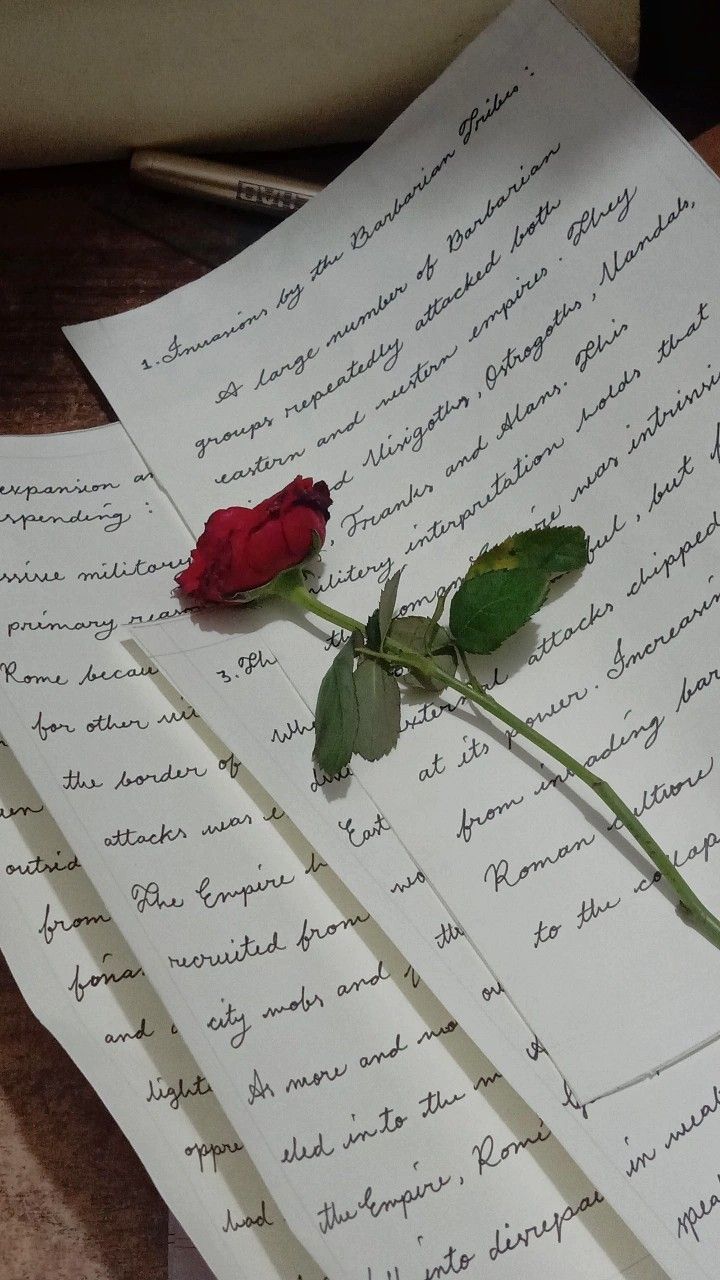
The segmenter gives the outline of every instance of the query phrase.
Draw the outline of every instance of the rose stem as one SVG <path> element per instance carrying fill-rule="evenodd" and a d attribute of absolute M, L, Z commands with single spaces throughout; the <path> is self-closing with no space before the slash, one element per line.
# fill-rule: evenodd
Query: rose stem
<path fill-rule="evenodd" d="M 452 677 L 430 658 L 406 647 L 393 644 L 392 654 L 365 649 L 366 656 L 376 658 L 392 666 L 402 665 L 422 676 L 434 678 L 476 704 L 487 714 L 495 717 L 565 768 L 588 787 L 618 819 L 674 889 L 681 905 L 708 939 L 720 948 L 720 922 L 691 889 L 678 869 L 657 843 L 644 825 L 609 784 L 554 742 L 533 728 L 490 695 L 472 676 L 465 682 Z M 365 626 L 356 619 L 335 610 L 319 601 L 304 585 L 291 586 L 283 595 L 301 607 L 346 631 L 365 633 Z"/>
<path fill-rule="evenodd" d="M 294 583 L 281 591 L 282 598 L 291 600 L 302 608 L 335 625 L 342 630 L 352 633 L 357 632 L 365 633 L 365 626 L 357 620 L 334 609 L 322 603 L 303 583 Z"/>

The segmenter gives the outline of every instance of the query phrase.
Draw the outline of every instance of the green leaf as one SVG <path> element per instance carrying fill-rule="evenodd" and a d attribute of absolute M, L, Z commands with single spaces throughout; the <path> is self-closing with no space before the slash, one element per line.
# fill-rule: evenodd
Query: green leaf
<path fill-rule="evenodd" d="M 545 528 L 528 530 L 512 535 L 479 556 L 470 567 L 466 575 L 466 581 L 489 571 L 515 569 L 536 569 L 550 578 L 584 567 L 588 562 L 587 536 L 580 526 L 554 526 Z"/>
<path fill-rule="evenodd" d="M 396 572 L 384 586 L 381 593 L 378 611 L 378 620 L 381 644 L 377 647 L 381 649 L 391 624 L 395 607 L 397 592 L 402 570 Z"/>
<path fill-rule="evenodd" d="M 457 662 L 450 633 L 432 618 L 420 616 L 410 616 L 394 619 L 389 634 L 389 639 L 402 646 L 433 658 L 447 676 L 454 676 L 457 668 Z M 408 682 L 437 693 L 446 687 L 445 682 L 438 679 L 423 679 L 416 673 L 408 672 L 406 677 Z"/>
<path fill-rule="evenodd" d="M 378 651 L 381 649 L 383 638 L 380 630 L 379 609 L 375 609 L 368 618 L 366 626 L 365 643 L 368 648 Z"/>
<path fill-rule="evenodd" d="M 448 647 L 447 649 L 432 654 L 433 659 L 442 672 L 446 679 L 439 677 L 430 677 L 424 678 L 417 673 L 409 672 L 406 677 L 409 682 L 434 693 L 442 692 L 447 686 L 447 678 L 451 678 L 455 675 L 457 668 L 457 659 L 453 647 Z"/>
<path fill-rule="evenodd" d="M 359 715 L 359 721 L 353 749 L 367 760 L 374 761 L 385 755 L 397 744 L 400 728 L 400 691 L 395 677 L 376 661 L 367 659 L 358 666 L 354 676 L 355 691 Z"/>
<path fill-rule="evenodd" d="M 389 634 L 389 638 L 396 643 L 425 655 L 433 654 L 435 650 L 445 647 L 450 641 L 448 632 L 428 617 L 412 615 L 393 619 Z"/>
<path fill-rule="evenodd" d="M 432 615 L 431 622 L 437 624 L 444 610 L 448 591 L 447 589 L 443 588 L 438 593 L 434 610 Z"/>
<path fill-rule="evenodd" d="M 462 583 L 452 600 L 450 610 L 450 629 L 455 640 L 462 650 L 472 653 L 490 653 L 523 625 L 542 604 L 546 598 L 549 582 L 547 574 L 533 568 L 519 568 L 512 570 L 492 570 L 480 573 Z"/>
<path fill-rule="evenodd" d="M 350 762 L 358 729 L 359 715 L 353 673 L 355 654 L 352 637 L 340 649 L 320 686 L 315 713 L 315 742 L 313 756 L 322 771 L 329 776 L 337 774 Z"/>

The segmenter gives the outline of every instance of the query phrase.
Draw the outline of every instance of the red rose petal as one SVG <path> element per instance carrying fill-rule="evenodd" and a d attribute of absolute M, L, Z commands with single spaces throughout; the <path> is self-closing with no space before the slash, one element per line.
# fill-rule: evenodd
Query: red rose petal
<path fill-rule="evenodd" d="M 210 516 L 192 554 L 190 564 L 175 579 L 183 591 L 205 601 L 218 601 L 228 596 L 263 585 L 284 570 L 302 562 L 312 550 L 314 534 L 322 544 L 332 499 L 327 484 L 307 477 L 298 476 L 281 490 L 252 508 L 232 507 L 218 510 Z"/>

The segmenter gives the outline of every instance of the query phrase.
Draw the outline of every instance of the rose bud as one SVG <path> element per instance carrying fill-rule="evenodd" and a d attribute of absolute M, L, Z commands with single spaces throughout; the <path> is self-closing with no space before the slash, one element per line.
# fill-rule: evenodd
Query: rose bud
<path fill-rule="evenodd" d="M 187 568 L 176 576 L 180 590 L 202 602 L 218 602 L 236 594 L 263 586 L 285 570 L 302 563 L 313 550 L 323 545 L 331 500 L 327 483 L 298 476 L 281 491 L 252 508 L 232 507 L 214 512 L 209 518 L 194 550 Z"/>

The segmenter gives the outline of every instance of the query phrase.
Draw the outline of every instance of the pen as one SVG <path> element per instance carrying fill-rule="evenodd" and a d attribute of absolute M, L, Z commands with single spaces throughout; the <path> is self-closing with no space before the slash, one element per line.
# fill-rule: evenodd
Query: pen
<path fill-rule="evenodd" d="M 133 152 L 131 159 L 131 174 L 139 180 L 153 186 L 235 206 L 247 210 L 282 217 L 296 211 L 323 188 L 323 184 L 268 174 L 258 170 L 159 150 L 146 149 Z"/>

